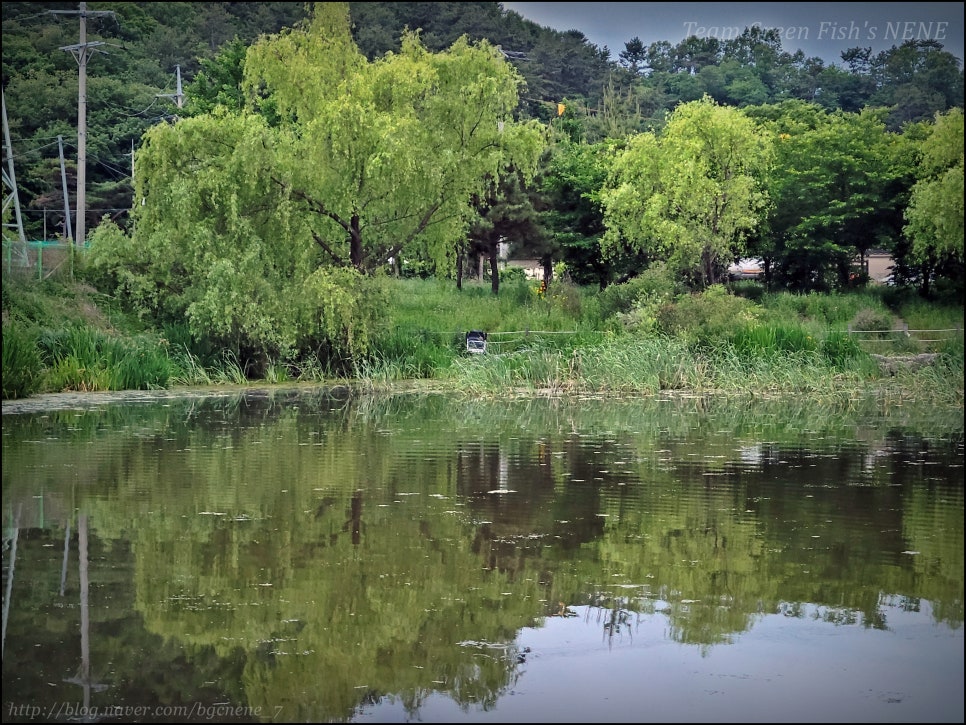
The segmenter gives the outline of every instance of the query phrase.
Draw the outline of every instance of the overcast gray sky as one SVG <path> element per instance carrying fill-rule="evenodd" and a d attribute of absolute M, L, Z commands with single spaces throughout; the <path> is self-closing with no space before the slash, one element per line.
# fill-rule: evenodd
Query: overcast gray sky
<path fill-rule="evenodd" d="M 782 48 L 791 53 L 800 48 L 809 57 L 818 56 L 828 64 L 842 65 L 841 53 L 849 48 L 870 46 L 876 53 L 900 45 L 906 40 L 937 40 L 962 63 L 964 39 L 964 4 L 960 2 L 895 3 L 891 2 L 680 2 L 502 2 L 503 6 L 542 26 L 561 31 L 576 29 L 582 31 L 592 44 L 610 49 L 612 59 L 617 60 L 627 41 L 637 36 L 646 44 L 666 40 L 674 45 L 690 35 L 728 40 L 755 23 L 767 28 L 779 28 L 782 32 Z"/>

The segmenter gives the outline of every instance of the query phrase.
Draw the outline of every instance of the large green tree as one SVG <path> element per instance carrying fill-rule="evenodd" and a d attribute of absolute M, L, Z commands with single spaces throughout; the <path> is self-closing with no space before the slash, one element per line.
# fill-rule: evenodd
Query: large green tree
<path fill-rule="evenodd" d="M 613 145 L 605 142 L 591 145 L 566 139 L 551 145 L 541 177 L 541 185 L 550 205 L 543 213 L 544 223 L 550 230 L 557 247 L 556 260 L 564 262 L 569 279 L 578 284 L 594 284 L 602 288 L 623 274 L 623 267 L 613 254 L 608 260 L 602 256 L 600 238 L 604 231 L 603 214 L 598 198 L 607 176 L 608 151 Z"/>
<path fill-rule="evenodd" d="M 774 280 L 797 290 L 825 290 L 847 286 L 854 262 L 872 248 L 891 249 L 902 225 L 898 206 L 904 197 L 902 180 L 905 173 L 902 138 L 885 130 L 886 109 L 868 109 L 859 113 L 827 112 L 815 104 L 792 100 L 773 107 L 754 110 L 755 116 L 769 120 L 776 161 L 769 176 L 768 189 L 772 202 L 766 228 L 754 251 L 774 262 Z"/>
<path fill-rule="evenodd" d="M 279 134 L 278 163 L 270 179 L 309 214 L 312 237 L 333 264 L 369 272 L 405 250 L 433 261 L 439 270 L 451 270 L 455 242 L 462 237 L 473 212 L 471 197 L 483 194 L 489 181 L 500 179 L 511 165 L 527 178 L 532 176 L 542 144 L 542 133 L 535 124 L 514 124 L 511 114 L 518 102 L 520 77 L 497 49 L 484 41 L 473 45 L 464 36 L 443 53 L 428 53 L 416 34 L 406 33 L 400 53 L 390 53 L 370 64 L 356 49 L 349 34 L 347 12 L 339 3 L 325 3 L 307 31 L 295 31 L 255 44 L 245 64 L 248 87 L 273 101 L 282 119 L 291 119 Z"/>
<path fill-rule="evenodd" d="M 643 133 L 631 139 L 626 149 L 617 154 L 606 187 L 601 193 L 606 229 L 601 241 L 602 250 L 611 256 L 626 246 L 665 261 L 700 287 L 717 283 L 729 261 L 743 254 L 748 236 L 759 224 L 768 200 L 760 182 L 769 164 L 770 145 L 751 119 L 737 109 L 721 106 L 708 97 L 680 106 L 672 113 L 663 133 Z"/>
<path fill-rule="evenodd" d="M 532 195 L 528 194 L 519 176 L 510 174 L 504 177 L 499 186 L 493 186 L 486 194 L 475 201 L 478 216 L 473 220 L 468 235 L 471 249 L 477 256 L 481 272 L 484 260 L 488 263 L 492 294 L 499 294 L 499 256 L 501 244 L 507 244 L 517 255 L 536 256 L 544 263 L 545 271 L 550 268 L 551 252 L 545 230 L 540 225 Z M 457 272 L 459 285 L 460 273 L 458 268 Z"/>
<path fill-rule="evenodd" d="M 404 250 L 407 256 L 421 256 L 448 273 L 457 246 L 475 212 L 470 201 L 512 168 L 515 173 L 532 174 L 543 143 L 542 126 L 513 122 L 520 78 L 494 46 L 460 39 L 447 52 L 429 53 L 414 33 L 405 34 L 401 50 L 369 63 L 352 42 L 345 3 L 320 3 L 306 26 L 261 39 L 248 51 L 244 66 L 246 107 L 238 113 L 226 107 L 151 129 L 137 155 L 133 233 L 126 242 L 109 227 L 95 241 L 94 266 L 108 272 L 131 300 L 149 314 L 187 322 L 196 337 L 206 336 L 261 361 L 278 353 L 324 347 L 349 359 L 364 350 L 374 315 L 366 277 Z"/>
<path fill-rule="evenodd" d="M 905 215 L 908 223 L 905 230 L 912 241 L 912 258 L 931 272 L 945 262 L 957 263 L 961 271 L 964 260 L 964 119 L 962 109 L 954 109 L 944 114 L 937 114 L 935 123 L 928 137 L 921 144 L 921 160 L 917 169 L 917 177 Z M 923 274 L 923 283 L 928 284 L 931 274 Z"/>

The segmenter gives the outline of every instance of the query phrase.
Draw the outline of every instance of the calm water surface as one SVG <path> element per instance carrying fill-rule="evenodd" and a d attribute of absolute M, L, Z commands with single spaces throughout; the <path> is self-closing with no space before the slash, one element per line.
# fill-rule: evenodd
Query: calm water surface
<path fill-rule="evenodd" d="M 213 394 L 167 393 L 88 397 L 84 403 L 3 408 L 3 722 L 962 722 L 964 718 L 963 410 L 832 413 L 797 403 L 705 399 L 469 401 L 441 395 L 368 396 L 333 388 Z"/>

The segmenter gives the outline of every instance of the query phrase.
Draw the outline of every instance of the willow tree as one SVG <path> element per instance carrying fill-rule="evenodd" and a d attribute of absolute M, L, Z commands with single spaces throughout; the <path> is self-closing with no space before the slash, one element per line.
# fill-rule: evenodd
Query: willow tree
<path fill-rule="evenodd" d="M 277 169 L 271 180 L 309 215 L 312 237 L 330 263 L 369 272 L 400 252 L 424 255 L 440 269 L 450 270 L 455 247 L 472 215 L 471 197 L 483 194 L 488 184 L 503 177 L 511 165 L 531 177 L 543 142 L 537 126 L 512 123 L 522 79 L 497 48 L 484 41 L 473 45 L 464 36 L 443 53 L 428 53 L 416 33 L 406 32 L 400 49 L 368 65 L 350 40 L 347 10 L 343 4 L 324 4 L 307 30 L 268 39 L 252 47 L 245 64 L 248 87 L 273 104 L 282 118 L 291 119 L 280 139 Z"/>
<path fill-rule="evenodd" d="M 768 201 L 760 183 L 770 156 L 770 146 L 753 121 L 738 109 L 721 106 L 706 96 L 701 100 L 680 105 L 670 116 L 663 132 L 638 134 L 613 158 L 610 174 L 601 194 L 606 230 L 600 242 L 603 253 L 612 257 L 626 250 L 643 252 L 653 259 L 663 260 L 702 287 L 717 282 L 730 260 L 743 255 L 749 234 L 756 230 Z"/>
<path fill-rule="evenodd" d="M 414 33 L 404 35 L 401 51 L 368 63 L 352 42 L 346 3 L 319 3 L 304 26 L 260 39 L 245 54 L 244 109 L 215 108 L 213 112 L 151 129 L 136 157 L 134 225 L 128 244 L 107 226 L 94 259 L 111 273 L 136 305 L 163 318 L 185 320 L 196 338 L 207 337 L 262 358 L 277 352 L 323 348 L 349 358 L 364 350 L 379 312 L 368 277 L 393 255 L 424 255 L 445 270 L 473 212 L 470 200 L 511 168 L 532 174 L 544 138 L 538 125 L 512 122 L 522 79 L 493 45 L 460 40 L 444 53 L 429 53 Z"/>
<path fill-rule="evenodd" d="M 905 212 L 907 223 L 905 231 L 912 240 L 912 258 L 931 274 L 942 262 L 951 261 L 961 266 L 964 260 L 964 118 L 962 109 L 953 109 L 944 114 L 937 114 L 935 123 L 929 135 L 921 144 L 922 157 L 917 170 L 918 179 L 913 187 L 909 204 Z M 928 286 L 929 274 L 924 274 L 924 284 Z"/>

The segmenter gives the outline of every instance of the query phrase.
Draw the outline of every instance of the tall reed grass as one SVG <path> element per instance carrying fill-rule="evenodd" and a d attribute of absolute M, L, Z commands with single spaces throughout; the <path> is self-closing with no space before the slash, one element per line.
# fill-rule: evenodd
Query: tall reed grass
<path fill-rule="evenodd" d="M 72 326 L 61 330 L 46 330 L 38 338 L 39 355 L 46 368 L 43 388 L 56 391 L 93 391 L 155 389 L 168 387 L 176 369 L 164 348 L 157 345 L 156 340 L 143 336 L 119 337 L 87 327 Z"/>
<path fill-rule="evenodd" d="M 2 327 L 2 390 L 4 399 L 12 399 L 26 397 L 41 390 L 41 381 L 43 370 L 43 363 L 39 350 L 36 330 L 23 324 L 5 322 Z"/>

